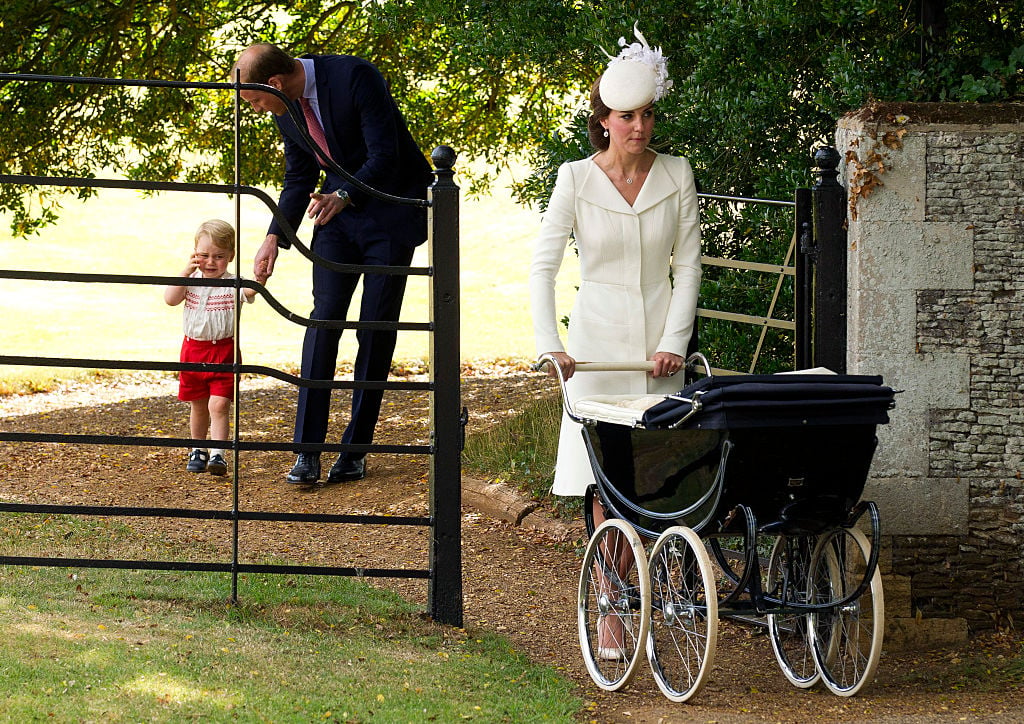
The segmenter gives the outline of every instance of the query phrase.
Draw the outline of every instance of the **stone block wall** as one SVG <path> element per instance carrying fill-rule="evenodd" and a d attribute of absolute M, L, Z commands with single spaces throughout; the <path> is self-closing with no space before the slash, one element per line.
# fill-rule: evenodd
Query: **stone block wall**
<path fill-rule="evenodd" d="M 886 549 L 883 556 L 890 641 L 897 646 L 935 645 L 981 630 L 1024 624 L 1024 207 L 1024 106 L 905 104 L 864 109 L 840 120 L 835 143 L 845 161 L 839 166 L 850 193 L 848 271 L 848 368 L 851 373 L 882 374 L 888 384 L 901 391 L 890 425 L 879 429 L 880 445 L 865 496 L 880 504 Z"/>

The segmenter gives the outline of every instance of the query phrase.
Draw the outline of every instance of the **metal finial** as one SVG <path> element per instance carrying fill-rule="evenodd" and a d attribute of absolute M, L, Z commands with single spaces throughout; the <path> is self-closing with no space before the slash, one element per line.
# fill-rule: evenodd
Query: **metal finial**
<path fill-rule="evenodd" d="M 821 146 L 814 153 L 815 172 L 819 178 L 815 186 L 838 186 L 838 168 L 841 158 L 839 151 L 835 148 L 831 146 Z"/>
<path fill-rule="evenodd" d="M 441 170 L 450 170 L 454 165 L 457 158 L 457 154 L 451 147 L 445 146 L 438 146 L 431 152 L 431 159 L 436 169 Z"/>

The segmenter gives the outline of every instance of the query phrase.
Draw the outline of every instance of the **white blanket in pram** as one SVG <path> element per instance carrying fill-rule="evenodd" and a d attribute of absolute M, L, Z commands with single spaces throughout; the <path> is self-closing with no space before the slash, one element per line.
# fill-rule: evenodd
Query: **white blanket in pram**
<path fill-rule="evenodd" d="M 573 409 L 576 415 L 585 419 L 627 426 L 639 426 L 645 411 L 665 399 L 665 395 L 594 395 L 578 399 Z M 779 373 L 777 374 L 819 374 L 834 375 L 834 372 L 823 367 Z"/>
<path fill-rule="evenodd" d="M 595 395 L 579 399 L 574 406 L 574 410 L 577 415 L 586 419 L 631 426 L 637 425 L 646 410 L 664 400 L 664 395 Z"/>

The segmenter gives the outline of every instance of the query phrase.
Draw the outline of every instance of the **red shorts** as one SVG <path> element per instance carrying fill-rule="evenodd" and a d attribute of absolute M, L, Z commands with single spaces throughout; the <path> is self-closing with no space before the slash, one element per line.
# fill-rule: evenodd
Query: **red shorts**
<path fill-rule="evenodd" d="M 215 396 L 223 397 L 234 400 L 234 375 L 230 372 L 205 372 L 184 370 L 180 372 L 178 400 L 193 401 Z M 180 362 L 201 363 L 232 364 L 234 360 L 234 338 L 229 338 L 213 341 L 196 340 L 185 336 L 181 349 Z"/>

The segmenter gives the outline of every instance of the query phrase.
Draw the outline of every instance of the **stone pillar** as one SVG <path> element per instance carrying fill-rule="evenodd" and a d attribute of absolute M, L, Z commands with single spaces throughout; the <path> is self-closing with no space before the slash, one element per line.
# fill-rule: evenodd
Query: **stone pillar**
<path fill-rule="evenodd" d="M 890 425 L 879 428 L 879 445 L 865 497 L 879 503 L 886 547 L 883 552 L 889 644 L 896 647 L 936 645 L 965 638 L 968 632 L 1024 622 L 1024 411 L 1024 136 L 1024 105 L 900 104 L 863 109 L 840 120 L 835 143 L 844 158 L 841 167 L 850 196 L 848 247 L 848 370 L 852 373 L 879 374 L 899 393 Z"/>

